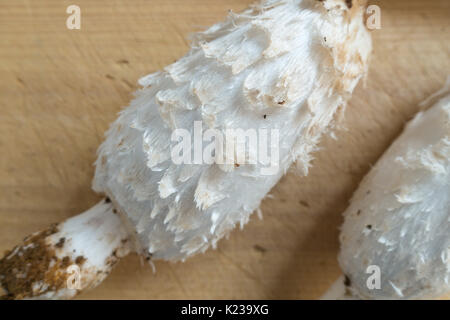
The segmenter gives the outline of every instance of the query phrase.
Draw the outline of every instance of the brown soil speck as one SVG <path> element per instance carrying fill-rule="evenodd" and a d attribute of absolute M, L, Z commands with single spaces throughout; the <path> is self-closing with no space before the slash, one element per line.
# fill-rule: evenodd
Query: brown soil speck
<path fill-rule="evenodd" d="M 345 291 L 344 295 L 350 297 L 352 296 L 351 289 L 350 291 L 351 284 L 351 280 L 346 274 L 344 278 Z"/>
<path fill-rule="evenodd" d="M 346 274 L 344 280 L 344 285 L 347 287 L 351 286 L 351 281 L 350 279 Z"/>
<path fill-rule="evenodd" d="M 351 9 L 353 5 L 352 0 L 346 0 L 346 4 L 349 9 Z"/>
<path fill-rule="evenodd" d="M 114 250 L 110 256 L 106 259 L 106 265 L 112 268 L 119 260 L 119 258 L 117 256 L 117 250 Z"/>
<path fill-rule="evenodd" d="M 66 256 L 62 259 L 61 266 L 62 268 L 66 268 L 71 264 L 70 261 L 71 263 L 71 258 L 67 256 Z"/>
<path fill-rule="evenodd" d="M 83 265 L 86 260 L 86 258 L 82 256 L 78 256 L 75 260 L 75 263 L 80 266 Z"/>
<path fill-rule="evenodd" d="M 60 248 L 62 248 L 64 245 L 66 239 L 63 237 L 59 239 L 59 240 L 55 245 L 55 247 Z"/>

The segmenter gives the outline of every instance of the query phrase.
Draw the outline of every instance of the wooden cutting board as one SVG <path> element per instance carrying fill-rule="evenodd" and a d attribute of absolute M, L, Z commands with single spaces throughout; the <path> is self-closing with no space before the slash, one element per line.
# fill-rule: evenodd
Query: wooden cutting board
<path fill-rule="evenodd" d="M 10 248 L 28 234 L 81 212 L 93 205 L 101 198 L 90 189 L 96 151 L 110 122 L 114 120 L 117 112 L 129 103 L 139 77 L 158 70 L 182 56 L 188 49 L 187 35 L 224 18 L 228 9 L 239 12 L 252 0 L 229 0 L 75 1 L 81 7 L 81 30 L 66 29 L 66 8 L 73 2 L 57 0 L 26 1 L 22 0 L 2 0 L 0 7 L 0 251 Z M 397 0 L 393 1 L 372 1 L 381 7 L 382 29 L 373 31 L 374 53 L 366 87 L 359 85 L 347 110 L 345 122 L 347 129 L 337 131 L 337 140 L 324 139 L 314 161 L 314 166 L 307 178 L 289 173 L 272 191 L 273 199 L 268 199 L 262 204 L 263 221 L 254 216 L 243 231 L 236 230 L 214 250 L 190 259 L 185 263 L 156 262 L 156 274 L 147 266 L 143 266 L 137 256 L 132 255 L 123 260 L 108 279 L 98 288 L 79 297 L 86 299 L 223 299 L 318 298 L 340 274 L 336 258 L 338 250 L 338 228 L 342 221 L 341 214 L 362 177 L 402 129 L 404 123 L 416 113 L 418 103 L 441 86 L 450 70 L 450 1 Z"/>

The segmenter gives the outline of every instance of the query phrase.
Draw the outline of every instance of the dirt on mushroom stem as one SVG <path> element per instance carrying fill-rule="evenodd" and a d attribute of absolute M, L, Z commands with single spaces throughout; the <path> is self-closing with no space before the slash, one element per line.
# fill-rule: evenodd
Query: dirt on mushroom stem
<path fill-rule="evenodd" d="M 62 258 L 58 258 L 54 250 L 46 241 L 47 237 L 58 232 L 58 224 L 53 224 L 47 229 L 24 239 L 23 243 L 12 250 L 6 252 L 4 256 L 0 261 L 0 284 L 5 292 L 0 296 L 0 300 L 31 298 L 37 295 L 41 295 L 51 291 L 56 291 L 66 286 L 67 281 L 69 274 L 64 270 L 74 263 L 80 266 L 85 262 L 85 258 L 81 256 L 77 257 L 75 262 L 68 256 Z M 62 238 L 55 247 L 63 247 L 65 239 Z M 36 284 L 41 284 L 46 288 L 35 288 Z"/>
<path fill-rule="evenodd" d="M 115 207 L 107 200 L 103 200 L 88 210 L 59 224 L 25 238 L 21 244 L 5 254 L 0 260 L 0 299 L 65 299 L 72 298 L 81 292 L 95 287 L 105 279 L 119 260 L 133 250 L 128 240 L 129 234 L 123 227 L 120 218 L 114 213 Z"/>

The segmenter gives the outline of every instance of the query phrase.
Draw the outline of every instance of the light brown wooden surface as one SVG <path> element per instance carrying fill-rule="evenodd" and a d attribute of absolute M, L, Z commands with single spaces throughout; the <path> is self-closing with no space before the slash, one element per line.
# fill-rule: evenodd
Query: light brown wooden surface
<path fill-rule="evenodd" d="M 103 133 L 120 109 L 129 103 L 139 77 L 162 68 L 184 54 L 188 49 L 187 35 L 224 18 L 228 9 L 242 10 L 252 0 L 230 0 L 75 1 L 81 8 L 81 30 L 67 30 L 65 23 L 67 6 L 75 2 L 56 0 L 1 0 L 0 9 L 0 252 L 13 246 L 28 234 L 83 211 L 100 199 L 90 188 L 96 151 L 103 138 Z M 272 191 L 274 198 L 265 200 L 262 206 L 263 222 L 254 216 L 243 231 L 236 230 L 214 250 L 190 259 L 185 263 L 156 262 L 157 274 L 153 274 L 151 268 L 141 265 L 138 257 L 132 255 L 124 259 L 100 287 L 81 296 L 86 299 L 124 298 L 131 299 L 196 299 L 239 298 L 244 299 L 279 298 L 298 299 L 319 297 L 340 274 L 336 259 L 338 248 L 338 227 L 349 198 L 362 177 L 418 109 L 417 104 L 441 86 L 450 70 L 450 1 L 397 0 L 393 1 L 372 1 L 381 7 L 383 29 L 373 31 L 374 53 L 366 88 L 359 84 L 347 110 L 345 122 L 348 130 L 337 131 L 338 140 L 324 139 L 309 176 L 305 178 L 290 173 Z"/>

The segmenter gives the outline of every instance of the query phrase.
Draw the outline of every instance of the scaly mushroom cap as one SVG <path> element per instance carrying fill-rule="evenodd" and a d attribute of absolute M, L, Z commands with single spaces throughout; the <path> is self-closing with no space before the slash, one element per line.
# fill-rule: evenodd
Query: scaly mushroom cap
<path fill-rule="evenodd" d="M 378 299 L 408 299 L 434 297 L 450 291 L 450 94 L 427 111 L 419 113 L 406 127 L 400 137 L 396 140 L 364 179 L 353 197 L 351 204 L 344 214 L 345 218 L 341 234 L 341 252 L 338 259 L 347 280 L 348 289 L 353 296 L 361 298 Z M 379 271 L 380 288 L 367 286 L 367 279 Z M 373 268 L 368 270 L 368 266 L 375 266 L 378 270 Z"/>
<path fill-rule="evenodd" d="M 143 77 L 140 82 L 144 88 L 136 93 L 136 98 L 111 127 L 99 151 L 93 185 L 95 190 L 107 194 L 119 210 L 130 231 L 134 234 L 138 251 L 163 259 L 182 260 L 192 254 L 204 251 L 225 235 L 238 223 L 245 224 L 262 199 L 291 165 L 295 160 L 306 175 L 313 152 L 316 148 L 321 134 L 325 132 L 338 112 L 342 112 L 350 95 L 361 77 L 366 73 L 372 41 L 363 21 L 365 7 L 361 1 L 266 0 L 239 14 L 230 13 L 226 21 L 195 35 L 188 54 L 162 71 Z M 175 129 L 186 129 L 193 135 L 194 121 L 201 121 L 202 130 L 213 128 L 224 134 L 229 128 L 279 130 L 279 164 L 268 174 L 261 169 L 268 168 L 267 163 L 248 164 L 235 162 L 230 164 L 175 164 L 171 158 L 171 149 L 179 143 L 170 140 Z M 188 145 L 198 143 L 198 138 L 194 137 Z M 204 150 L 211 142 L 203 142 Z M 258 150 L 249 150 L 250 154 L 257 154 Z M 268 148 L 271 156 L 275 152 Z"/>

